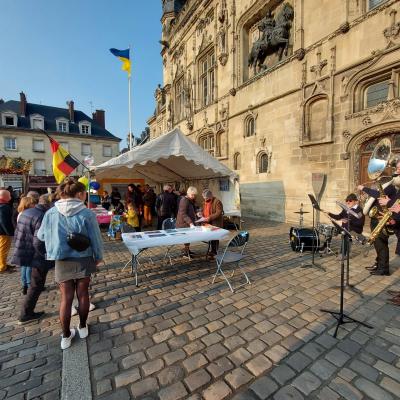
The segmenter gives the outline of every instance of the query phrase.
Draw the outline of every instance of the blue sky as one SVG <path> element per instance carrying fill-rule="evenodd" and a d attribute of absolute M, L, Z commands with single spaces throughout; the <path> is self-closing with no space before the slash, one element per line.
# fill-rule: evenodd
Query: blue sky
<path fill-rule="evenodd" d="M 158 83 L 162 83 L 162 62 L 160 54 L 161 47 L 158 41 L 161 37 L 161 0 L 1 0 L 0 12 L 0 98 L 6 100 L 19 100 L 19 91 L 25 91 L 28 102 L 61 107 L 66 107 L 66 101 L 72 99 L 75 103 L 75 108 L 83 111 L 91 116 L 92 109 L 100 108 L 106 110 L 106 128 L 125 141 L 120 144 L 126 146 L 125 139 L 128 131 L 127 78 L 126 73 L 121 70 L 121 62 L 108 51 L 112 47 L 123 49 L 132 44 L 132 66 L 133 132 L 137 137 L 145 127 L 147 118 L 155 111 L 154 91 Z"/>

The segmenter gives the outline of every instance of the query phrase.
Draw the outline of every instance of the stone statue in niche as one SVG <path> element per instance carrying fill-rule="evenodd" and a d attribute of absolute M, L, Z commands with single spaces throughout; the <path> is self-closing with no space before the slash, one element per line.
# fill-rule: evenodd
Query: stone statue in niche
<path fill-rule="evenodd" d="M 185 97 L 185 113 L 187 121 L 187 126 L 189 130 L 193 129 L 193 108 L 192 104 L 193 94 L 193 88 L 191 74 L 189 69 L 187 84 L 184 89 L 185 94 L 184 99 Z"/>
<path fill-rule="evenodd" d="M 290 33 L 294 16 L 294 11 L 292 6 L 286 3 L 275 19 L 274 18 L 269 10 L 268 15 L 263 18 L 257 27 L 261 32 L 261 38 L 254 42 L 248 58 L 248 66 L 254 68 L 254 74 L 257 74 L 257 66 L 259 71 L 266 68 L 264 62 L 267 56 L 277 53 L 280 62 L 283 56 L 283 55 L 287 56 L 289 44 Z"/>
<path fill-rule="evenodd" d="M 226 35 L 225 30 L 223 26 L 222 25 L 219 29 L 218 34 L 218 40 L 219 50 L 221 53 L 225 53 L 226 51 Z"/>

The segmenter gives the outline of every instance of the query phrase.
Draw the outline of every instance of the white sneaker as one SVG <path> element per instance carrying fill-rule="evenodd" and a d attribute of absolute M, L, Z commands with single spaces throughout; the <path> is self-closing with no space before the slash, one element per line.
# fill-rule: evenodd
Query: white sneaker
<path fill-rule="evenodd" d="M 73 305 L 71 311 L 71 316 L 74 316 L 78 314 L 77 306 Z"/>
<path fill-rule="evenodd" d="M 62 336 L 61 343 L 61 349 L 63 350 L 67 349 L 71 346 L 72 340 L 75 336 L 75 329 L 71 328 L 70 331 L 70 336 L 66 338 Z"/>
<path fill-rule="evenodd" d="M 87 323 L 86 326 L 82 328 L 80 328 L 78 324 L 77 328 L 78 332 L 81 339 L 82 339 L 86 338 L 89 334 L 89 331 Z"/>
<path fill-rule="evenodd" d="M 78 314 L 78 306 L 76 305 L 77 306 L 73 306 L 71 310 L 71 316 L 74 316 Z M 96 310 L 96 306 L 92 303 L 90 303 L 89 310 L 89 312 L 94 310 L 95 308 Z"/>

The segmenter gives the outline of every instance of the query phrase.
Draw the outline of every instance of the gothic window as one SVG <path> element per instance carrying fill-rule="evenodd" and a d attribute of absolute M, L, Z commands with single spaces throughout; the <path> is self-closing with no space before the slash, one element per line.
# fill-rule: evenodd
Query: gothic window
<path fill-rule="evenodd" d="M 246 118 L 245 123 L 245 137 L 255 136 L 255 119 L 253 116 L 249 116 L 251 117 Z"/>
<path fill-rule="evenodd" d="M 386 1 L 388 0 L 367 0 L 368 2 L 368 9 L 371 10 L 374 8 L 375 8 Z"/>
<path fill-rule="evenodd" d="M 199 138 L 199 144 L 204 150 L 209 152 L 212 155 L 216 154 L 215 153 L 215 138 L 213 133 L 209 133 L 205 135 L 204 135 Z"/>
<path fill-rule="evenodd" d="M 234 154 L 234 170 L 240 170 L 241 168 L 241 156 L 239 152 L 238 152 Z"/>
<path fill-rule="evenodd" d="M 364 108 L 373 107 L 382 102 L 388 100 L 389 84 L 389 79 L 381 82 L 370 84 L 365 90 L 364 104 Z"/>
<path fill-rule="evenodd" d="M 202 57 L 199 62 L 199 81 L 201 105 L 206 106 L 213 103 L 215 99 L 215 56 L 213 50 Z"/>
<path fill-rule="evenodd" d="M 182 76 L 176 83 L 175 86 L 175 96 L 176 116 L 176 120 L 179 121 L 184 118 L 184 80 Z"/>
<path fill-rule="evenodd" d="M 305 120 L 306 138 L 311 142 L 317 142 L 326 139 L 328 131 L 328 107 L 329 105 L 327 96 L 317 96 L 309 100 L 306 106 L 305 111 Z"/>
<path fill-rule="evenodd" d="M 267 173 L 268 171 L 268 154 L 264 152 L 263 152 L 259 154 L 258 159 L 258 173 Z"/>

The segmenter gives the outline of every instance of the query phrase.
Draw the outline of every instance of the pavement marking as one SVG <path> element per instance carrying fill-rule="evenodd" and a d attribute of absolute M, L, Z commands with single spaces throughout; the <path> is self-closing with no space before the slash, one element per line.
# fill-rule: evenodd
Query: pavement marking
<path fill-rule="evenodd" d="M 91 383 L 88 356 L 87 345 L 86 340 L 79 339 L 79 337 L 74 339 L 70 348 L 63 351 L 62 380 L 61 400 L 92 400 Z"/>

